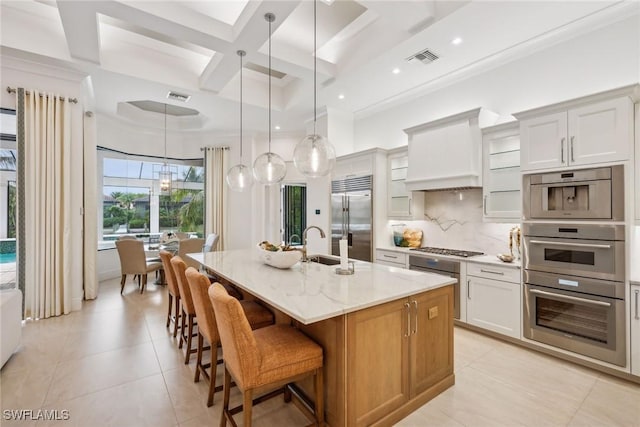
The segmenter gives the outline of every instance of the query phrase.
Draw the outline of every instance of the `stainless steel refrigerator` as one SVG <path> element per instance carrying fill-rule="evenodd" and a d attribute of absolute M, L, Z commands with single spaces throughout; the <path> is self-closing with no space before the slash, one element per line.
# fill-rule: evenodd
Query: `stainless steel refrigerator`
<path fill-rule="evenodd" d="M 349 258 L 367 261 L 372 261 L 372 175 L 332 181 L 332 193 L 331 197 L 332 213 L 331 240 L 333 255 L 339 255 L 339 240 L 344 237 L 348 238 Z"/>

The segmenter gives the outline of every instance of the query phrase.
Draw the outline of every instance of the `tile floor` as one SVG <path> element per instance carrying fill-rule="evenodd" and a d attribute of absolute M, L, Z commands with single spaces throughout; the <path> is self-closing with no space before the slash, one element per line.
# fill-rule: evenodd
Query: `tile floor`
<path fill-rule="evenodd" d="M 182 353 L 165 329 L 166 289 L 151 284 L 142 296 L 131 281 L 126 285 L 124 297 L 119 294 L 119 280 L 101 282 L 99 299 L 85 303 L 82 311 L 65 316 L 29 323 L 23 329 L 23 347 L 7 363 L 0 373 L 0 405 L 3 411 L 1 426 L 29 426 L 56 425 L 88 427 L 99 426 L 204 426 L 219 425 L 221 394 L 216 394 L 214 407 L 206 408 L 207 382 L 193 383 L 194 361 L 184 366 Z M 595 426 L 640 426 L 640 386 L 484 336 L 458 327 L 455 332 L 455 358 L 456 384 L 398 424 L 402 426 Z M 255 407 L 255 426 L 276 426 L 305 425 L 307 419 L 293 406 L 277 398 Z M 32 409 L 69 410 L 70 419 L 66 421 L 10 421 L 5 419 L 6 409 Z M 231 399 L 238 402 L 239 395 L 235 389 Z"/>

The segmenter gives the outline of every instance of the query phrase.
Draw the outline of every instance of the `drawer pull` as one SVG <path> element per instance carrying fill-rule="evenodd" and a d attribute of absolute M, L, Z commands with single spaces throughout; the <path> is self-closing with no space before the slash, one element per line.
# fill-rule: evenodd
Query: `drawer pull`
<path fill-rule="evenodd" d="M 489 273 L 499 275 L 504 275 L 504 272 L 498 272 L 489 270 L 481 269 L 480 271 L 484 273 Z"/>
<path fill-rule="evenodd" d="M 382 255 L 387 258 L 397 259 L 399 257 L 397 256 L 389 255 L 385 254 Z"/>

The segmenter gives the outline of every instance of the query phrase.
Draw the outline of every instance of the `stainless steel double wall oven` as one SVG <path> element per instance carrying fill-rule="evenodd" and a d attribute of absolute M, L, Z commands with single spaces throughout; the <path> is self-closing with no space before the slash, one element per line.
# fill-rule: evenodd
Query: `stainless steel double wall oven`
<path fill-rule="evenodd" d="M 527 221 L 523 225 L 525 298 L 524 303 L 523 335 L 528 338 L 624 367 L 626 354 L 625 339 L 625 226 L 616 222 L 624 220 L 622 166 L 610 167 L 524 176 L 524 214 Z"/>

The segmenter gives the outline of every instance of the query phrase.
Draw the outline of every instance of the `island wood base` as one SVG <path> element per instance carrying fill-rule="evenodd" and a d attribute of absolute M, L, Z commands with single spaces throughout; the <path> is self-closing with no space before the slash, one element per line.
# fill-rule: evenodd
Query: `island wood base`
<path fill-rule="evenodd" d="M 397 422 L 454 384 L 453 361 L 453 286 L 444 287 L 308 325 L 294 322 L 297 327 L 324 347 L 325 418 L 329 426 L 386 426 Z M 297 384 L 308 397 L 313 396 L 313 385 L 311 380 Z"/>

